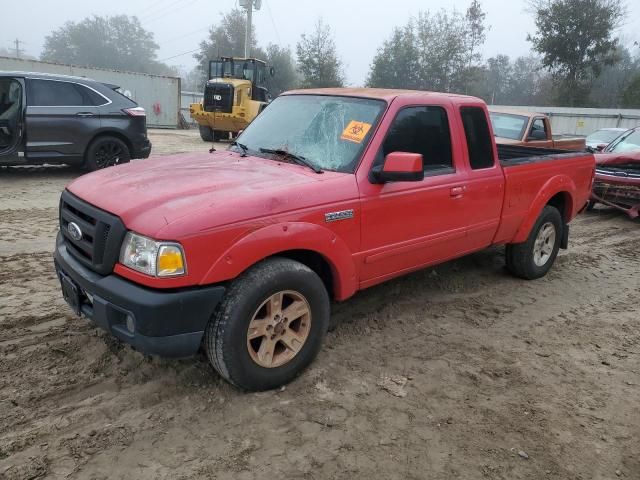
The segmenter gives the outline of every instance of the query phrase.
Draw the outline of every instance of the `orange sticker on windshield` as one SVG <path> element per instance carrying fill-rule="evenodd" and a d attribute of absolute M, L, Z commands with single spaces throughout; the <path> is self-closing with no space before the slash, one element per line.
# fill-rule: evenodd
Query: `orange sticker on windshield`
<path fill-rule="evenodd" d="M 356 143 L 362 143 L 362 142 L 373 125 L 368 123 L 356 121 L 351 121 L 344 131 L 342 133 L 340 139 Z"/>

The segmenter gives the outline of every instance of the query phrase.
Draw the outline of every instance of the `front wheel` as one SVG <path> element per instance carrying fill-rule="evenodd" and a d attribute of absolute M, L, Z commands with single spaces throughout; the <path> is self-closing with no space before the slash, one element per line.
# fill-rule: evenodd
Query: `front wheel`
<path fill-rule="evenodd" d="M 329 295 L 322 281 L 316 273 L 301 263 L 289 259 L 276 257 L 264 261 L 251 268 L 231 284 L 218 310 L 210 321 L 205 332 L 205 348 L 210 362 L 222 377 L 231 383 L 246 390 L 257 391 L 272 389 L 288 383 L 302 372 L 313 360 L 319 351 L 329 323 L 330 311 Z"/>
<path fill-rule="evenodd" d="M 527 240 L 523 243 L 506 245 L 506 262 L 508 270 L 516 276 L 526 279 L 536 279 L 546 275 L 554 263 L 558 253 L 562 236 L 563 223 L 560 213 L 555 207 L 545 206 L 537 220 Z"/>
<path fill-rule="evenodd" d="M 208 126 L 199 125 L 199 132 L 202 140 L 206 142 L 212 142 L 214 138 L 214 134 L 212 129 Z"/>
<path fill-rule="evenodd" d="M 87 170 L 92 171 L 128 162 L 131 160 L 131 154 L 129 148 L 123 141 L 116 137 L 108 136 L 102 136 L 94 140 L 86 150 L 84 166 Z"/>

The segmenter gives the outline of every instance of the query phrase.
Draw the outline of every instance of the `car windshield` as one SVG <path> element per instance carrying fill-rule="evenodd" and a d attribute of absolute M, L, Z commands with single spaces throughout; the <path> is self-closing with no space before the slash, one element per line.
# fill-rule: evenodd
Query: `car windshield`
<path fill-rule="evenodd" d="M 241 144 L 252 155 L 286 160 L 286 156 L 266 152 L 266 150 L 284 152 L 300 157 L 318 169 L 353 173 L 364 148 L 368 142 L 385 107 L 385 101 L 347 97 L 312 95 L 289 95 L 277 98 L 253 121 L 239 137 L 236 145 L 230 148 L 242 150 Z"/>
<path fill-rule="evenodd" d="M 607 152 L 613 152 L 617 153 L 630 152 L 640 151 L 640 129 L 636 129 L 619 137 L 618 139 L 607 148 Z"/>
<path fill-rule="evenodd" d="M 490 116 L 495 136 L 516 140 L 521 140 L 525 128 L 528 121 L 528 117 L 519 115 L 490 112 Z"/>
<path fill-rule="evenodd" d="M 608 144 L 622 134 L 623 132 L 619 130 L 599 130 L 586 137 L 586 142 L 591 143 Z"/>

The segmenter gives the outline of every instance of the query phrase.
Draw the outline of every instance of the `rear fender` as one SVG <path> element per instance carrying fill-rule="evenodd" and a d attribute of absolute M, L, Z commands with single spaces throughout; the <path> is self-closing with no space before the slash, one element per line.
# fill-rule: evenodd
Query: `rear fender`
<path fill-rule="evenodd" d="M 559 175 L 553 177 L 546 182 L 540 190 L 532 202 L 531 206 L 511 243 L 521 243 L 526 241 L 536 221 L 540 215 L 543 209 L 556 194 L 563 193 L 566 195 L 564 212 L 560 212 L 563 216 L 566 224 L 573 216 L 573 207 L 576 189 L 575 183 L 568 175 Z"/>
<path fill-rule="evenodd" d="M 202 284 L 211 284 L 234 279 L 251 266 L 266 258 L 285 252 L 295 250 L 305 250 L 315 252 L 321 255 L 331 267 L 335 299 L 340 300 L 348 298 L 356 292 L 357 286 L 356 268 L 350 251 L 345 242 L 329 229 L 315 224 L 296 222 L 292 222 L 266 226 L 254 231 L 243 237 L 231 246 L 213 265 L 202 280 Z"/>

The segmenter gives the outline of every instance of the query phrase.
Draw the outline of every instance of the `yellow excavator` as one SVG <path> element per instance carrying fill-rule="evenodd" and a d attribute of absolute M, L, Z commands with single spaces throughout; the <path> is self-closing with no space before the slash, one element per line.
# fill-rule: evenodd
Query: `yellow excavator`
<path fill-rule="evenodd" d="M 221 57 L 217 60 L 210 61 L 209 68 L 209 79 L 205 86 L 203 102 L 190 105 L 190 114 L 193 120 L 198 123 L 201 137 L 204 141 L 219 141 L 223 139 L 229 139 L 229 135 L 234 136 L 249 125 L 253 120 L 266 106 L 271 99 L 266 84 L 267 74 L 274 76 L 274 68 L 268 68 L 265 62 L 254 58 Z"/>

